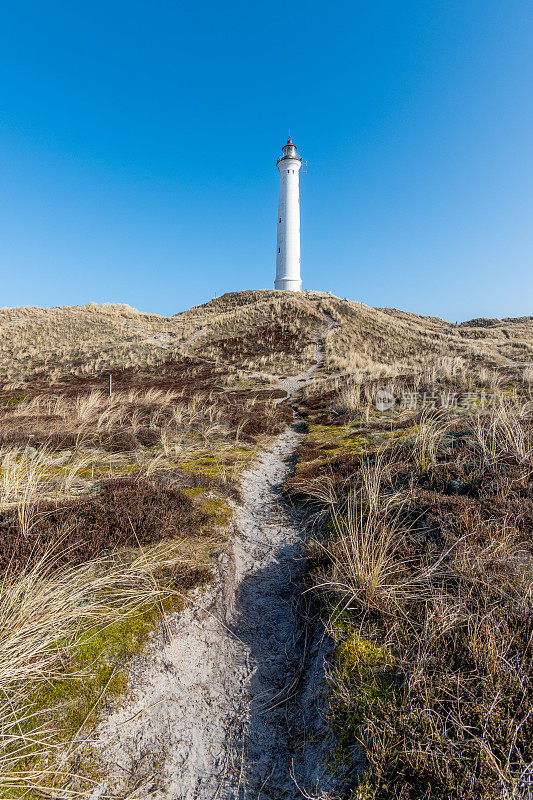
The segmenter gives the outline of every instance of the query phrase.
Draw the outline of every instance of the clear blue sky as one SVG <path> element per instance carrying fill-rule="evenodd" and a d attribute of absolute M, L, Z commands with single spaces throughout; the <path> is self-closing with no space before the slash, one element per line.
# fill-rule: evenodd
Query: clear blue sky
<path fill-rule="evenodd" d="M 533 314 L 533 5 L 530 0 L 448 0 L 280 3 L 86 0 L 82 2 L 2 0 L 0 7 L 0 305 L 56 305 L 106 301 L 125 302 L 144 310 L 171 314 L 226 291 L 273 287 L 278 177 L 275 162 L 289 129 L 309 167 L 301 182 L 303 285 L 375 305 L 392 306 L 456 321 L 477 316 L 513 316 Z"/>

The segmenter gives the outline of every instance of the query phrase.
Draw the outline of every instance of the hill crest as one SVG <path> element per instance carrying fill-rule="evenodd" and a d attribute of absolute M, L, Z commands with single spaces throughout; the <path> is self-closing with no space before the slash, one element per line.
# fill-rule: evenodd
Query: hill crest
<path fill-rule="evenodd" d="M 251 290 L 228 293 L 169 317 L 139 311 L 128 305 L 111 303 L 49 308 L 27 307 L 0 309 L 0 373 L 4 383 L 26 383 L 36 379 L 52 382 L 66 376 L 91 377 L 127 369 L 157 370 L 162 364 L 187 358 L 226 362 L 230 367 L 243 373 L 297 370 L 311 359 L 316 336 L 326 320 L 332 320 L 335 328 L 328 333 L 325 349 L 325 370 L 330 374 L 354 373 L 378 376 L 418 369 L 428 360 L 457 358 L 466 364 L 502 365 L 533 360 L 533 319 L 529 317 L 499 320 L 474 319 L 457 325 L 435 317 L 421 315 L 392 308 L 375 308 L 325 292 L 309 291 L 296 294 L 271 290 Z"/>

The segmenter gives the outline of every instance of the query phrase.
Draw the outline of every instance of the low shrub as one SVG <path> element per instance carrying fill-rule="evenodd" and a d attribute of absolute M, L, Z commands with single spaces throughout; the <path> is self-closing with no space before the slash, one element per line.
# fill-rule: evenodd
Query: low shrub
<path fill-rule="evenodd" d="M 165 485 L 154 480 L 127 478 L 105 482 L 97 493 L 56 506 L 41 505 L 34 514 L 34 522 L 29 533 L 22 531 L 15 515 L 4 514 L 0 550 L 0 569 L 15 572 L 26 568 L 40 559 L 47 550 L 54 549 L 54 562 L 57 568 L 82 563 L 118 547 L 133 547 L 159 541 L 166 538 L 192 537 L 204 535 L 210 519 L 177 485 Z"/>

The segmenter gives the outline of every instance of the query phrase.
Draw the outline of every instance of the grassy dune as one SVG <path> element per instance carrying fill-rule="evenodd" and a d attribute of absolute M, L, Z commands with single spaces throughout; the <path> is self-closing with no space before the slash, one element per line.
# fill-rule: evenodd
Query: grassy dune
<path fill-rule="evenodd" d="M 388 375 L 400 370 L 432 369 L 441 364 L 449 370 L 474 364 L 487 366 L 504 365 L 507 359 L 533 361 L 532 318 L 500 320 L 476 320 L 458 325 L 393 309 L 377 309 L 319 292 L 305 292 L 300 295 L 270 291 L 251 291 L 224 295 L 204 305 L 170 317 L 139 312 L 126 305 L 110 304 L 43 309 L 30 307 L 0 310 L 0 373 L 5 383 L 38 382 L 48 385 L 74 378 L 88 379 L 101 378 L 106 373 L 157 368 L 180 363 L 185 352 L 207 359 L 222 371 L 229 366 L 246 372 L 273 371 L 279 367 L 290 370 L 312 358 L 310 331 L 322 322 L 324 313 L 331 315 L 339 327 L 328 337 L 327 372 Z"/>
<path fill-rule="evenodd" d="M 292 416 L 275 381 L 312 365 L 316 338 L 327 322 L 336 324 L 325 340 L 325 360 L 298 401 L 309 432 L 287 492 L 306 507 L 316 535 L 309 554 L 310 574 L 337 644 L 330 675 L 331 719 L 339 738 L 333 762 L 348 762 L 363 751 L 366 774 L 346 788 L 353 798 L 523 797 L 529 782 L 531 719 L 527 714 L 530 697 L 532 398 L 533 320 L 477 320 L 459 325 L 390 309 L 375 309 L 318 292 L 287 293 L 260 291 L 230 294 L 167 319 L 118 305 L 0 310 L 0 562 L 0 679 L 2 690 L 0 797 L 29 796 L 58 786 L 73 793 L 89 790 L 98 772 L 85 761 L 84 742 L 101 711 L 128 693 L 128 664 L 193 588 L 209 581 L 211 565 L 230 535 L 231 501 L 239 498 L 239 475 L 269 439 L 283 430 Z M 445 408 L 402 409 L 400 397 L 435 393 L 455 399 Z M 392 411 L 377 413 L 373 398 L 380 387 L 399 399 Z M 113 394 L 107 395 L 108 373 L 113 375 Z M 480 398 L 498 396 L 489 409 Z"/>

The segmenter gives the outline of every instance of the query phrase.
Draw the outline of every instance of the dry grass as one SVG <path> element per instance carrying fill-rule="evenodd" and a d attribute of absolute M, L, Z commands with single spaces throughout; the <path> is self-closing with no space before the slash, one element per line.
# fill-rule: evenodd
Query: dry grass
<path fill-rule="evenodd" d="M 50 478 L 50 451 L 37 451 L 31 455 L 21 449 L 4 454 L 0 474 L 3 488 L 0 605 L 0 687 L 4 704 L 0 733 L 0 793 L 1 797 L 30 796 L 68 785 L 81 740 L 107 697 L 128 687 L 125 672 L 128 659 L 140 648 L 160 618 L 164 604 L 175 607 L 191 588 L 207 579 L 211 556 L 221 549 L 230 512 L 224 500 L 231 487 L 218 480 L 167 469 L 148 477 L 120 478 L 104 482 L 78 497 L 70 495 L 73 466 L 67 463 L 65 473 Z M 194 499 L 187 494 L 187 486 L 195 486 Z M 84 790 L 90 786 L 89 776 L 83 783 Z"/>
<path fill-rule="evenodd" d="M 334 544 L 329 544 L 328 555 L 332 561 L 332 569 L 326 585 L 342 598 L 342 611 L 353 608 L 356 603 L 363 603 L 371 609 L 376 603 L 380 606 L 390 600 L 390 593 L 398 591 L 395 576 L 400 566 L 397 542 L 397 519 L 393 516 L 381 513 L 365 499 L 369 505 L 363 505 L 363 500 L 350 493 L 345 501 L 332 505 L 332 517 L 335 534 Z"/>
<path fill-rule="evenodd" d="M 2 745 L 0 749 L 0 792 L 3 797 L 16 796 L 33 787 L 41 792 L 64 784 L 70 766 L 64 751 L 72 758 L 78 746 L 76 732 L 67 743 L 60 729 L 65 723 L 65 713 L 61 708 L 41 707 L 34 701 L 41 687 L 52 686 L 59 678 L 80 684 L 88 679 L 85 670 L 77 670 L 71 655 L 79 648 L 80 638 L 85 635 L 85 646 L 96 636 L 110 626 L 134 620 L 149 607 L 158 607 L 168 598 L 184 596 L 182 591 L 160 577 L 176 569 L 197 568 L 202 562 L 207 564 L 209 550 L 204 546 L 203 554 L 191 550 L 189 541 L 148 547 L 126 559 L 111 555 L 59 570 L 53 552 L 49 552 L 30 567 L 15 575 L 9 572 L 4 575 L 0 597 L 0 688 L 4 699 L 0 734 Z M 57 759 L 63 749 L 63 758 Z"/>
<path fill-rule="evenodd" d="M 436 464 L 439 452 L 448 431 L 455 421 L 443 419 L 442 415 L 437 415 L 433 412 L 424 411 L 419 422 L 415 427 L 413 434 L 409 437 L 408 442 L 411 446 L 413 459 L 418 468 L 425 470 Z"/>
<path fill-rule="evenodd" d="M 389 309 L 375 309 L 318 292 L 289 293 L 263 291 L 229 294 L 169 319 L 114 305 L 0 310 L 0 512 L 3 576 L 0 592 L 0 686 L 3 690 L 0 794 L 7 797 L 24 795 L 23 786 L 66 788 L 65 775 L 78 757 L 79 740 L 109 694 L 124 691 L 126 663 L 159 621 L 163 609 L 205 578 L 211 553 L 222 546 L 228 517 L 227 497 L 237 497 L 239 474 L 267 438 L 280 432 L 292 416 L 275 389 L 275 377 L 297 373 L 313 364 L 316 335 L 330 319 L 336 324 L 325 340 L 325 361 L 302 399 L 302 413 L 337 435 L 306 445 L 293 487 L 295 494 L 313 493 L 322 520 L 329 519 L 330 540 L 320 544 L 316 579 L 334 615 L 334 634 L 338 640 L 332 712 L 345 756 L 356 741 L 367 752 L 367 784 L 352 788 L 353 797 L 467 797 L 518 796 L 526 762 L 529 719 L 525 715 L 531 552 L 523 533 L 530 523 L 531 445 L 531 390 L 532 320 L 476 321 L 459 325 Z M 404 391 L 466 392 L 480 389 L 502 392 L 508 400 L 490 412 L 377 414 L 373 399 L 378 385 L 398 397 Z M 113 374 L 113 395 L 106 394 L 108 372 Z"/>
<path fill-rule="evenodd" d="M 528 423 L 532 415 L 531 403 L 527 403 L 517 407 L 502 399 L 492 413 L 485 415 L 478 415 L 475 419 L 474 432 L 475 440 L 484 461 L 489 465 L 496 464 L 507 459 L 512 459 L 523 468 L 525 478 L 528 479 L 533 469 L 533 453 L 531 445 L 531 432 Z"/>
<path fill-rule="evenodd" d="M 236 364 L 246 371 L 270 371 L 276 366 L 289 374 L 291 367 L 312 357 L 311 351 L 306 352 L 315 327 L 323 321 L 313 304 L 295 297 L 288 305 L 283 293 L 266 291 L 227 295 L 208 304 L 171 317 L 142 313 L 128 306 L 110 304 L 44 309 L 34 308 L 0 309 L 0 370 L 7 387 L 14 389 L 34 381 L 55 384 L 73 376 L 84 378 L 100 377 L 103 384 L 106 373 L 130 369 L 154 369 L 168 362 L 183 362 L 188 354 L 226 367 Z"/>
<path fill-rule="evenodd" d="M 476 407 L 407 415 L 400 412 L 372 413 L 371 425 L 358 404 L 346 404 L 341 381 L 333 390 L 331 380 L 311 390 L 303 407 L 311 421 L 321 420 L 319 443 L 303 449 L 297 475 L 287 483 L 290 493 L 320 503 L 323 534 L 312 551 L 316 586 L 331 613 L 331 631 L 337 645 L 331 667 L 331 718 L 340 742 L 334 759 L 345 762 L 364 753 L 364 773 L 345 790 L 352 799 L 420 798 L 486 800 L 530 797 L 533 787 L 530 765 L 533 759 L 532 660 L 533 496 L 533 426 L 526 382 L 507 392 L 503 380 L 503 398 L 491 409 Z M 353 431 L 353 453 L 343 445 L 350 424 Z"/>
<path fill-rule="evenodd" d="M 307 292 L 297 295 L 272 291 L 251 291 L 224 295 L 206 304 L 168 318 L 139 312 L 127 306 L 108 304 L 49 309 L 27 308 L 0 310 L 0 368 L 8 385 L 16 386 L 29 380 L 55 383 L 69 376 L 92 377 L 126 369 L 154 369 L 170 361 L 181 361 L 188 355 L 210 360 L 216 366 L 235 366 L 247 376 L 254 372 L 289 374 L 312 360 L 312 336 L 326 314 L 336 322 L 337 328 L 329 333 L 326 344 L 326 368 L 328 373 L 347 373 L 365 381 L 373 377 L 391 377 L 405 372 L 427 374 L 434 370 L 453 376 L 461 374 L 466 381 L 473 367 L 488 370 L 490 382 L 495 366 L 503 366 L 508 358 L 521 363 L 533 360 L 532 318 L 498 321 L 476 320 L 458 325 L 434 318 L 387 309 L 377 309 L 319 292 Z"/>

